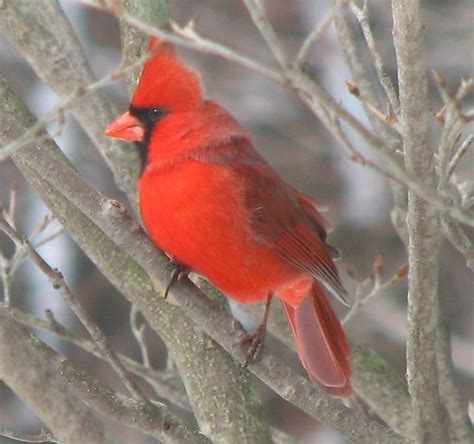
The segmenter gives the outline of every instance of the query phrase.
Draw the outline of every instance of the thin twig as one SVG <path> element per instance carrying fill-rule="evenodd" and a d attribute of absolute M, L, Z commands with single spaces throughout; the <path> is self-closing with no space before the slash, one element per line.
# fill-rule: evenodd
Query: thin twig
<path fill-rule="evenodd" d="M 14 257 L 18 251 L 18 248 L 15 244 L 14 251 L 9 258 L 0 251 L 0 271 L 3 290 L 3 307 L 7 309 L 11 308 L 12 294 L 11 289 L 14 271 L 13 260 Z M 15 226 L 15 214 L 17 191 L 15 186 L 10 191 L 8 208 L 6 208 L 0 204 L 0 217 L 7 221 L 10 225 Z"/>
<path fill-rule="evenodd" d="M 390 106 L 386 112 L 387 118 L 381 121 L 373 111 L 381 109 L 382 105 L 378 99 L 377 88 L 365 59 L 360 50 L 358 39 L 356 39 L 350 16 L 341 12 L 336 17 L 335 23 L 339 43 L 342 49 L 348 66 L 357 85 L 349 90 L 353 95 L 355 89 L 366 112 L 367 117 L 377 135 L 385 141 L 386 146 L 392 149 L 398 156 L 401 162 L 404 156 L 399 133 L 395 135 L 392 127 L 395 123 L 399 131 L 398 121 Z M 391 219 L 394 227 L 401 240 L 407 245 L 408 236 L 406 224 L 407 202 L 407 186 L 398 178 L 389 182 L 393 197 L 393 207 L 391 211 Z M 338 0 L 331 0 L 333 9 L 337 8 Z M 384 160 L 380 165 L 388 165 Z"/>
<path fill-rule="evenodd" d="M 441 140 L 438 150 L 438 173 L 440 177 L 438 188 L 441 192 L 445 192 L 448 188 L 448 183 L 449 177 L 448 172 L 451 161 L 456 152 L 455 148 L 460 136 L 460 132 L 465 123 L 462 119 L 459 104 L 453 96 L 448 91 L 445 77 L 433 69 L 433 75 L 435 79 L 439 92 L 444 104 L 442 117 L 443 129 Z"/>
<path fill-rule="evenodd" d="M 55 443 L 59 442 L 54 437 L 52 433 L 46 430 L 41 430 L 39 434 L 35 435 L 19 433 L 10 429 L 4 427 L 0 427 L 0 435 L 7 438 L 18 441 L 34 443 Z"/>
<path fill-rule="evenodd" d="M 56 231 L 35 242 L 32 241 L 37 234 L 30 235 L 30 241 L 33 247 L 33 248 L 37 249 L 60 236 L 60 235 L 64 233 L 64 229 L 60 226 Z M 10 273 L 13 275 L 26 257 L 28 256 L 27 252 L 22 248 L 18 248 L 10 259 L 11 263 Z"/>
<path fill-rule="evenodd" d="M 13 186 L 10 191 L 9 201 L 9 205 L 7 214 L 9 223 L 15 228 L 16 227 L 15 222 L 15 213 L 17 201 L 17 187 Z"/>
<path fill-rule="evenodd" d="M 446 237 L 451 243 L 464 257 L 466 261 L 466 265 L 470 270 L 474 271 L 474 244 L 464 231 L 461 226 L 451 219 L 446 217 L 442 217 L 442 226 L 443 232 Z"/>
<path fill-rule="evenodd" d="M 368 4 L 367 0 L 365 0 L 362 9 L 353 1 L 351 3 L 351 7 L 360 24 L 364 36 L 376 70 L 378 78 L 386 94 L 391 109 L 396 116 L 400 117 L 400 105 L 396 91 L 388 72 L 388 71 L 377 49 L 374 37 L 370 26 L 368 12 Z"/>
<path fill-rule="evenodd" d="M 342 321 L 343 324 L 348 323 L 361 308 L 372 300 L 397 283 L 408 273 L 408 268 L 406 264 L 399 267 L 395 273 L 388 279 L 384 282 L 381 281 L 381 266 L 377 267 L 378 260 L 374 264 L 374 274 L 357 283 L 353 304 Z M 368 293 L 364 294 L 369 283 L 372 283 L 372 287 Z"/>
<path fill-rule="evenodd" d="M 469 88 L 469 82 L 462 81 L 455 96 L 449 93 L 445 78 L 439 73 L 435 71 L 433 73 L 439 92 L 444 104 L 443 109 L 443 130 L 440 144 L 438 150 L 438 173 L 440 178 L 438 188 L 441 192 L 446 191 L 449 187 L 450 180 L 462 196 L 462 189 L 456 182 L 456 178 L 453 173 L 458 163 L 471 144 L 474 140 L 474 135 L 469 135 L 464 141 L 459 148 L 455 149 L 460 137 L 460 132 L 464 122 L 461 115 L 460 103 L 457 97 L 462 99 Z M 466 234 L 461 226 L 455 221 L 443 215 L 441 218 L 441 223 L 442 230 L 445 236 L 451 243 L 464 257 L 468 268 L 474 271 L 474 245 Z"/>
<path fill-rule="evenodd" d="M 474 204 L 474 180 L 461 180 L 454 172 L 451 176 L 451 182 L 456 188 L 461 198 L 461 206 L 465 208 L 471 208 Z"/>
<path fill-rule="evenodd" d="M 469 134 L 466 138 L 461 145 L 456 151 L 452 157 L 447 168 L 447 172 L 446 172 L 448 180 L 449 180 L 460 161 L 463 156 L 474 141 L 474 134 Z"/>
<path fill-rule="evenodd" d="M 37 225 L 32 231 L 29 236 L 29 238 L 31 242 L 40 234 L 46 230 L 46 229 L 55 218 L 52 214 L 46 214 L 42 220 Z M 10 223 L 15 229 L 15 225 Z"/>
<path fill-rule="evenodd" d="M 462 79 L 460 83 L 460 85 L 457 92 L 456 93 L 456 100 L 461 101 L 463 101 L 467 95 L 474 91 L 474 78 L 470 77 L 472 78 L 466 79 Z"/>
<path fill-rule="evenodd" d="M 348 151 L 351 160 L 356 163 L 365 166 L 367 166 L 383 175 L 400 184 L 400 185 L 404 185 L 403 181 L 400 180 L 391 173 L 388 169 L 381 166 L 369 159 L 358 150 L 354 146 L 350 139 L 343 130 L 338 119 L 333 115 L 330 116 L 332 131 L 333 129 L 333 135 L 338 139 L 342 146 L 344 148 Z"/>
<path fill-rule="evenodd" d="M 317 22 L 311 31 L 303 42 L 295 58 L 293 63 L 300 67 L 303 66 L 310 50 L 321 38 L 327 29 L 334 19 L 335 11 L 331 10 L 326 13 L 322 19 Z"/>
<path fill-rule="evenodd" d="M 37 252 L 31 245 L 28 239 L 22 237 L 5 219 L 0 218 L 0 229 L 4 231 L 13 241 L 17 245 L 25 249 L 35 264 L 39 269 L 48 279 L 54 289 L 58 291 L 69 304 L 71 308 L 81 321 L 86 328 L 93 339 L 99 346 L 113 368 L 119 376 L 121 380 L 134 397 L 144 403 L 145 405 L 149 403 L 149 399 L 140 388 L 133 380 L 129 373 L 113 350 L 103 332 L 92 319 L 81 303 L 79 299 L 72 291 L 66 283 L 63 276 L 59 271 L 52 268 L 49 265 Z"/>
<path fill-rule="evenodd" d="M 266 15 L 266 11 L 264 6 L 262 0 L 244 0 L 245 5 L 251 16 L 254 23 L 258 29 L 281 67 L 285 70 L 289 65 L 289 59 Z"/>
<path fill-rule="evenodd" d="M 361 95 L 358 87 L 350 82 L 346 81 L 346 84 L 349 92 L 360 101 L 365 108 L 374 116 L 384 124 L 396 130 L 400 135 L 401 131 L 400 125 L 397 120 L 393 115 L 389 115 L 384 113 L 377 108 L 374 104 L 365 98 Z"/>
<path fill-rule="evenodd" d="M 440 392 L 443 399 L 446 412 L 449 419 L 448 424 L 450 440 L 454 443 L 469 443 L 473 442 L 474 434 L 472 429 L 469 424 L 469 419 L 465 407 L 462 402 L 459 390 L 456 384 L 456 378 L 451 357 L 451 340 L 449 328 L 447 324 L 442 322 L 439 329 L 436 333 L 438 338 L 437 345 L 436 354 L 438 370 L 441 383 L 440 386 Z"/>
<path fill-rule="evenodd" d="M 146 343 L 145 332 L 146 324 L 143 322 L 140 326 L 138 319 L 139 311 L 135 305 L 131 303 L 130 310 L 130 324 L 132 333 L 139 347 L 143 364 L 146 368 L 151 368 L 148 348 Z"/>
<path fill-rule="evenodd" d="M 10 260 L 6 257 L 0 251 L 0 264 L 1 278 L 3 290 L 3 302 L 2 304 L 4 308 L 9 309 L 11 306 L 11 299 L 12 301 L 11 292 L 12 278 Z"/>

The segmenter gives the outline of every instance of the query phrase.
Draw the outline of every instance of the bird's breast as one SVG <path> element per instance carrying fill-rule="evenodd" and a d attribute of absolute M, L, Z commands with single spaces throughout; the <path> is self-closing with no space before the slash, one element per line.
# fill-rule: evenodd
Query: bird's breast
<path fill-rule="evenodd" d="M 245 180 L 234 173 L 231 167 L 190 161 L 168 169 L 145 171 L 139 182 L 140 205 L 143 221 L 153 241 L 176 260 L 207 277 L 213 284 L 230 297 L 243 301 L 257 302 L 265 299 L 270 291 L 283 284 L 296 273 L 284 262 L 270 245 L 261 244 L 253 236 L 250 215 L 244 200 Z"/>

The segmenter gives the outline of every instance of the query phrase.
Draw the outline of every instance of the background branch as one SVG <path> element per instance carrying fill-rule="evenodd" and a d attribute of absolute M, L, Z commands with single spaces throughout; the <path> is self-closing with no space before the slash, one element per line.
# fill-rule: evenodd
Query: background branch
<path fill-rule="evenodd" d="M 449 436 L 452 443 L 469 443 L 473 441 L 474 437 L 474 431 L 470 422 L 466 409 L 461 400 L 460 394 L 457 385 L 451 357 L 450 334 L 446 322 L 442 322 L 437 333 L 437 345 L 436 354 L 440 384 L 439 390 L 445 406 L 446 413 L 449 417 L 448 428 Z"/>
<path fill-rule="evenodd" d="M 98 346 L 123 383 L 134 397 L 146 405 L 150 401 L 141 389 L 132 378 L 109 343 L 105 335 L 95 322 L 81 303 L 80 300 L 73 292 L 67 284 L 61 272 L 51 267 L 37 252 L 31 245 L 28 239 L 23 237 L 5 220 L 0 217 L 0 230 L 3 230 L 12 240 L 18 246 L 24 248 L 27 253 L 35 264 L 48 279 L 52 287 L 59 292 L 68 303 L 73 311 L 87 329 L 93 340 Z"/>
<path fill-rule="evenodd" d="M 409 253 L 408 333 L 407 352 L 407 367 L 408 385 L 416 426 L 418 443 L 446 442 L 447 438 L 444 425 L 445 419 L 441 401 L 436 360 L 436 341 L 440 318 L 440 304 L 438 290 L 438 270 L 440 233 L 439 214 L 426 202 L 409 190 L 408 213 Z M 424 51 L 422 22 L 420 14 L 420 2 L 416 0 L 410 2 L 392 0 L 394 41 L 397 58 L 401 113 L 401 119 L 406 165 L 409 172 L 434 188 L 433 158 L 429 132 L 430 108 Z"/>
<path fill-rule="evenodd" d="M 0 378 L 39 415 L 57 439 L 66 443 L 77 443 L 85 441 L 92 444 L 119 443 L 118 437 L 112 437 L 100 420 L 94 416 L 90 410 L 86 408 L 77 394 L 49 365 L 45 364 L 28 343 L 26 334 L 16 326 L 8 316 L 4 309 L 0 309 L 0 354 L 2 358 L 0 362 Z M 34 373 L 30 370 L 34 368 Z"/>
<path fill-rule="evenodd" d="M 139 377 L 148 382 L 155 390 L 159 396 L 179 407 L 183 409 L 191 411 L 190 405 L 185 392 L 183 389 L 171 383 L 163 371 L 149 368 L 128 357 L 123 355 L 118 355 L 129 371 Z M 52 334 L 56 337 L 76 346 L 98 358 L 104 360 L 106 359 L 96 344 L 92 341 L 73 334 L 62 325 L 57 322 L 53 317 L 51 321 L 46 321 L 39 319 L 32 315 L 12 307 L 9 309 L 9 313 L 16 322 L 30 328 L 38 329 Z"/>
<path fill-rule="evenodd" d="M 165 405 L 157 402 L 144 404 L 133 399 L 128 398 L 112 390 L 103 384 L 93 379 L 85 372 L 76 368 L 65 358 L 35 336 L 31 335 L 30 342 L 39 354 L 57 370 L 67 382 L 73 386 L 88 405 L 105 415 L 110 419 L 168 443 L 192 444 L 209 444 L 211 441 L 197 431 L 192 429 L 187 423 L 169 411 Z"/>
<path fill-rule="evenodd" d="M 43 443 L 45 442 L 50 443 L 54 443 L 58 442 L 49 431 L 42 430 L 39 434 L 35 435 L 28 434 L 24 434 L 13 431 L 4 427 L 0 427 L 0 436 L 2 436 L 14 440 L 24 442 L 30 442 Z"/>
<path fill-rule="evenodd" d="M 166 0 L 124 0 L 125 11 L 148 23 L 152 23 L 161 28 L 168 26 L 169 14 L 169 2 Z M 148 45 L 148 37 L 134 27 L 129 25 L 127 22 L 122 20 L 120 23 L 120 29 L 123 63 L 126 66 L 136 63 L 146 53 Z M 130 97 L 135 90 L 138 83 L 141 67 L 137 66 L 127 77 L 127 84 Z"/>
<path fill-rule="evenodd" d="M 45 321 L 13 307 L 8 312 L 14 321 L 27 327 L 41 330 L 52 334 L 56 337 L 76 346 L 99 359 L 106 359 L 97 346 L 92 340 L 84 338 L 74 334 L 56 321 L 50 311 L 46 311 L 49 320 Z M 120 358 L 130 372 L 140 377 L 152 385 L 159 396 L 165 399 L 169 402 L 185 410 L 191 410 L 186 393 L 182 388 L 171 383 L 162 371 L 147 367 L 128 357 L 120 354 Z"/>

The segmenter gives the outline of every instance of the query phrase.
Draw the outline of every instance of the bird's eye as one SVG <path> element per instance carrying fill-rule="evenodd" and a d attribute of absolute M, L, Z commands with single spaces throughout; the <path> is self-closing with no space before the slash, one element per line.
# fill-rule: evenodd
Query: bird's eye
<path fill-rule="evenodd" d="M 163 115 L 163 111 L 159 108 L 151 108 L 148 113 L 149 119 L 153 122 L 155 122 L 159 120 L 162 116 Z"/>

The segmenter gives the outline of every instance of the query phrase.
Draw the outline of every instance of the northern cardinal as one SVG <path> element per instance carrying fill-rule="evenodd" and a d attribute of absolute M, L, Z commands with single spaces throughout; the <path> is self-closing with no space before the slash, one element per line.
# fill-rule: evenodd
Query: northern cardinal
<path fill-rule="evenodd" d="M 254 148 L 249 135 L 229 113 L 214 101 L 204 100 L 198 75 L 183 64 L 177 56 L 173 46 L 153 38 L 149 41 L 151 54 L 145 65 L 128 111 L 107 127 L 106 135 L 135 143 L 141 155 L 142 171 L 138 184 L 141 213 L 145 227 L 154 243 L 183 267 L 203 275 L 227 296 L 244 303 L 267 302 L 263 323 L 252 336 L 254 353 L 263 337 L 272 297 L 277 296 L 282 302 L 293 331 L 299 356 L 311 380 L 320 384 L 335 396 L 344 397 L 351 395 L 351 370 L 348 360 L 350 352 L 343 329 L 328 300 L 323 287 L 327 288 L 341 301 L 347 305 L 346 294 L 333 259 L 337 251 L 326 243 L 327 224 L 318 211 L 314 201 L 285 183 Z"/>

